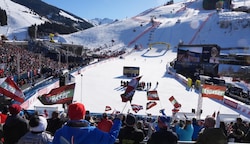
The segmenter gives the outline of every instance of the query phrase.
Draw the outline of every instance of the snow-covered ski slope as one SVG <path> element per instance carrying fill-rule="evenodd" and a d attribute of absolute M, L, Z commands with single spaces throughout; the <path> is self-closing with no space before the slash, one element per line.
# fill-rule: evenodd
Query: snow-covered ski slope
<path fill-rule="evenodd" d="M 178 102 L 182 104 L 180 112 L 191 113 L 191 109 L 197 109 L 199 93 L 197 91 L 190 89 L 181 82 L 166 72 L 166 64 L 173 60 L 176 56 L 176 53 L 170 50 L 154 47 L 151 50 L 147 49 L 140 51 L 135 51 L 123 59 L 116 58 L 101 62 L 85 68 L 81 75 L 76 75 L 76 88 L 75 90 L 74 101 L 79 101 L 84 103 L 87 109 L 94 113 L 100 113 L 104 112 L 106 106 L 111 106 L 112 110 L 111 113 L 115 110 L 125 113 L 129 112 L 133 112 L 129 102 L 126 103 L 122 102 L 120 95 L 125 91 L 120 87 L 121 81 L 130 81 L 130 78 L 123 76 L 123 66 L 133 66 L 140 67 L 140 74 L 142 77 L 140 81 L 151 82 L 152 84 L 151 90 L 156 89 L 161 100 L 157 101 L 157 105 L 146 111 L 146 105 L 147 101 L 146 91 L 136 91 L 131 104 L 137 104 L 141 105 L 145 108 L 136 114 L 144 115 L 148 114 L 159 115 L 159 110 L 164 108 L 167 115 L 172 115 L 173 104 L 168 100 L 172 95 L 176 98 Z M 215 100 L 207 98 L 203 98 L 202 109 L 202 113 L 201 117 L 204 117 L 208 115 L 212 115 L 215 111 L 220 111 L 221 114 L 231 114 L 240 115 L 238 112 L 230 108 Z M 156 87 L 157 82 L 160 84 Z"/>
<path fill-rule="evenodd" d="M 105 106 L 108 105 L 112 108 L 125 113 L 129 110 L 133 112 L 129 103 L 122 103 L 120 96 L 123 92 L 120 86 L 121 80 L 131 80 L 123 76 L 123 66 L 136 66 L 140 67 L 140 75 L 142 75 L 141 81 L 152 83 L 153 90 L 157 82 L 159 82 L 157 89 L 160 99 L 156 106 L 146 111 L 145 109 L 147 100 L 145 91 L 136 91 L 132 103 L 143 105 L 144 109 L 136 113 L 144 115 L 148 113 L 158 115 L 160 109 L 165 108 L 166 114 L 171 115 L 173 106 L 168 99 L 172 95 L 182 104 L 182 108 L 180 112 L 185 112 L 190 113 L 192 109 L 197 109 L 199 93 L 190 90 L 184 85 L 166 72 L 166 65 L 176 57 L 176 47 L 181 40 L 186 44 L 217 44 L 223 48 L 234 47 L 249 47 L 250 40 L 249 37 L 250 28 L 244 28 L 245 22 L 249 21 L 250 15 L 242 12 L 223 11 L 217 14 L 215 10 L 202 10 L 202 0 L 188 2 L 172 4 L 174 5 L 161 6 L 147 10 L 134 17 L 118 21 L 111 24 L 103 25 L 68 35 L 59 35 L 58 40 L 63 43 L 68 43 L 79 44 L 90 49 L 99 48 L 103 48 L 103 51 L 125 49 L 129 51 L 137 44 L 142 47 L 143 51 L 135 51 L 121 59 L 117 58 L 110 59 L 84 68 L 81 75 L 76 75 L 76 87 L 74 100 L 83 102 L 90 111 L 99 113 L 104 112 Z M 202 109 L 202 116 L 211 115 L 216 111 L 220 111 L 221 114 L 233 114 L 237 115 L 239 111 L 230 108 L 212 99 L 203 98 Z M 148 45 L 155 42 L 164 42 L 170 44 L 170 50 L 163 49 L 161 45 L 156 45 L 148 52 Z M 231 22 L 232 28 L 220 28 L 220 22 Z M 153 26 L 151 22 L 152 16 L 158 26 Z M 243 53 L 250 54 L 250 49 L 246 49 Z M 237 53 L 237 51 L 228 51 L 228 53 Z M 249 5 L 250 0 L 244 2 Z M 111 40 L 115 40 L 112 47 Z M 38 101 L 35 105 L 40 105 Z"/>

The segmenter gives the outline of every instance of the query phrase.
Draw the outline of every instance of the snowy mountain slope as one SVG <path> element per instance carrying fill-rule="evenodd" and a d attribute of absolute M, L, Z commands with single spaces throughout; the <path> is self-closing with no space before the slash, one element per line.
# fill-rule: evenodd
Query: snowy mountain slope
<path fill-rule="evenodd" d="M 17 1 L 13 0 L 2 0 L 0 6 L 1 9 L 6 11 L 7 17 L 7 26 L 0 26 L 0 34 L 6 36 L 10 41 L 14 36 L 16 40 L 29 40 L 30 38 L 27 33 L 28 29 L 27 28 L 33 25 L 41 25 L 42 23 L 49 22 L 45 25 L 58 25 L 63 28 L 59 29 L 49 30 L 45 28 L 38 27 L 37 36 L 41 37 L 45 34 L 39 34 L 44 32 L 48 34 L 51 33 L 68 33 L 72 31 L 76 32 L 77 31 L 83 30 L 93 26 L 92 24 L 81 18 L 72 14 L 61 9 L 47 4 L 41 1 L 18 0 Z"/>
<path fill-rule="evenodd" d="M 6 26 L 1 26 L 0 28 L 0 32 L 1 36 L 2 34 L 9 37 L 10 38 L 17 37 L 28 38 L 27 29 L 27 28 L 33 24 L 39 24 L 43 23 L 48 20 L 41 17 L 33 11 L 29 9 L 28 8 L 13 2 L 9 0 L 2 0 L 1 4 L 0 2 L 0 7 L 3 9 L 5 9 L 8 16 L 8 25 Z"/>
<path fill-rule="evenodd" d="M 238 47 L 236 46 L 248 47 L 250 42 L 248 35 L 250 31 L 248 24 L 250 20 L 249 14 L 242 12 L 233 12 L 224 10 L 224 11 L 218 13 L 214 10 L 202 10 L 202 0 L 184 3 L 178 3 L 171 5 L 161 6 L 151 9 L 131 18 L 116 22 L 112 24 L 93 28 L 66 36 L 62 36 L 65 43 L 72 42 L 84 45 L 90 48 L 95 48 L 105 44 L 109 44 L 111 39 L 115 39 L 116 44 L 121 43 L 128 46 L 129 43 L 136 39 L 130 46 L 134 46 L 136 44 L 140 44 L 145 47 L 152 42 L 164 42 L 168 43 L 173 47 L 177 45 L 181 41 L 187 44 L 217 44 L 223 47 Z M 151 29 L 148 28 L 152 27 L 151 18 L 160 25 Z M 222 23 L 231 23 L 232 27 L 221 28 Z M 247 4 L 250 4 L 250 1 L 246 1 Z"/>

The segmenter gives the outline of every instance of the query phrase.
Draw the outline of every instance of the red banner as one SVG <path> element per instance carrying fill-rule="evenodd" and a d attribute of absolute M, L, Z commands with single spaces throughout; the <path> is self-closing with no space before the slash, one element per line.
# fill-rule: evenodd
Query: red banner
<path fill-rule="evenodd" d="M 13 80 L 9 77 L 5 78 L 0 79 L 0 93 L 4 95 L 5 96 L 9 97 L 17 101 L 23 103 L 24 101 L 24 97 L 25 99 L 24 93 L 22 91 Z"/>
<path fill-rule="evenodd" d="M 58 88 L 53 89 L 48 93 L 50 94 L 45 94 L 41 96 L 38 97 L 38 98 L 41 102 L 42 103 L 45 105 L 62 104 L 68 103 L 72 103 L 73 98 L 74 94 L 75 84 L 74 82 L 73 84 L 62 86 Z"/>

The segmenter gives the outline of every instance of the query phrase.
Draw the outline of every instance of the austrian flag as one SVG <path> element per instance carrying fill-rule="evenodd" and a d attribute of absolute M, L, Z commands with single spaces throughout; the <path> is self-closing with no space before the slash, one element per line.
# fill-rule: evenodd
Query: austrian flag
<path fill-rule="evenodd" d="M 226 87 L 222 86 L 210 85 L 203 85 L 202 90 L 202 97 L 206 97 L 213 98 L 220 100 L 223 100 L 225 91 L 226 91 Z"/>
<path fill-rule="evenodd" d="M 180 108 L 181 106 L 181 104 L 177 102 L 177 100 L 173 97 L 175 96 L 171 96 L 169 99 L 169 100 L 173 105 L 175 108 Z"/>
<path fill-rule="evenodd" d="M 17 85 L 10 77 L 5 77 L 7 78 L 1 78 L 0 81 L 0 93 L 7 97 L 9 97 L 17 101 L 22 103 L 23 102 L 24 102 L 25 95 L 24 94 L 22 91 Z"/>
<path fill-rule="evenodd" d="M 105 109 L 105 111 L 109 111 L 113 109 L 109 106 L 106 106 Z"/>
<path fill-rule="evenodd" d="M 147 91 L 147 99 L 150 100 L 159 100 L 159 98 L 157 90 L 153 90 L 151 91 Z"/>
<path fill-rule="evenodd" d="M 136 113 L 144 108 L 143 107 L 142 105 L 135 104 L 131 104 L 132 110 Z"/>
<path fill-rule="evenodd" d="M 158 104 L 154 101 L 149 101 L 146 105 L 146 110 L 147 110 L 155 106 L 156 105 Z"/>

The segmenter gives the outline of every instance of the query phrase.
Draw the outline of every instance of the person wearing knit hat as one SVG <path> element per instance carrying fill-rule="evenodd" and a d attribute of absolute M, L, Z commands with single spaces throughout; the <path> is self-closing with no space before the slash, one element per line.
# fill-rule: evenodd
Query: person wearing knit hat
<path fill-rule="evenodd" d="M 17 144 L 27 144 L 34 143 L 45 144 L 52 143 L 53 137 L 51 134 L 45 131 L 47 126 L 47 120 L 46 118 L 42 116 L 41 116 L 36 115 L 32 116 L 29 122 L 30 130 L 31 131 L 27 133 L 22 137 L 20 138 Z"/>
<path fill-rule="evenodd" d="M 162 124 L 162 127 L 170 128 L 169 127 L 171 121 L 171 118 L 166 116 L 159 116 L 158 118 L 158 122 L 161 126 Z"/>
<path fill-rule="evenodd" d="M 54 138 L 52 143 L 55 144 L 63 144 L 67 143 L 82 144 L 99 144 L 103 143 L 108 144 L 114 144 L 119 133 L 122 124 L 123 114 L 121 114 L 117 115 L 113 122 L 113 125 L 109 132 L 104 132 L 99 129 L 95 126 L 91 126 L 89 121 L 85 120 L 85 116 L 86 112 L 85 107 L 82 103 L 76 102 L 77 103 L 73 103 L 68 106 L 68 114 L 69 120 L 62 128 L 58 129 L 55 133 Z"/>
<path fill-rule="evenodd" d="M 21 109 L 20 105 L 17 104 L 13 104 L 9 106 L 9 111 L 11 115 L 8 116 L 6 120 L 4 125 L 3 126 L 4 140 L 6 144 L 10 144 L 17 143 L 19 139 L 29 131 L 29 128 L 28 121 L 19 115 L 19 113 L 21 110 Z"/>
<path fill-rule="evenodd" d="M 125 143 L 129 143 L 138 144 L 143 141 L 145 136 L 143 131 L 142 130 L 137 128 L 136 125 L 136 119 L 135 115 L 134 115 L 130 113 L 128 114 L 127 115 L 125 119 L 125 126 L 122 128 L 121 129 L 118 137 L 119 139 L 119 143 L 123 144 Z"/>
<path fill-rule="evenodd" d="M 85 118 L 86 110 L 85 111 L 85 106 L 83 104 L 79 103 L 76 103 L 69 105 L 68 110 L 68 115 L 71 120 L 80 120 Z"/>
<path fill-rule="evenodd" d="M 13 105 L 9 106 L 9 111 L 11 115 L 16 115 L 20 113 L 21 109 L 22 109 L 20 105 L 16 104 L 11 104 Z"/>
<path fill-rule="evenodd" d="M 128 126 L 133 127 L 135 125 L 136 121 L 136 117 L 132 114 L 127 114 L 125 121 L 125 124 Z"/>
<path fill-rule="evenodd" d="M 169 129 L 169 124 L 171 120 L 170 117 L 164 116 L 158 116 L 157 123 L 158 121 L 158 126 L 159 130 L 154 132 L 149 139 L 148 138 L 147 144 L 177 144 L 178 142 L 178 138 L 177 134 Z"/>

